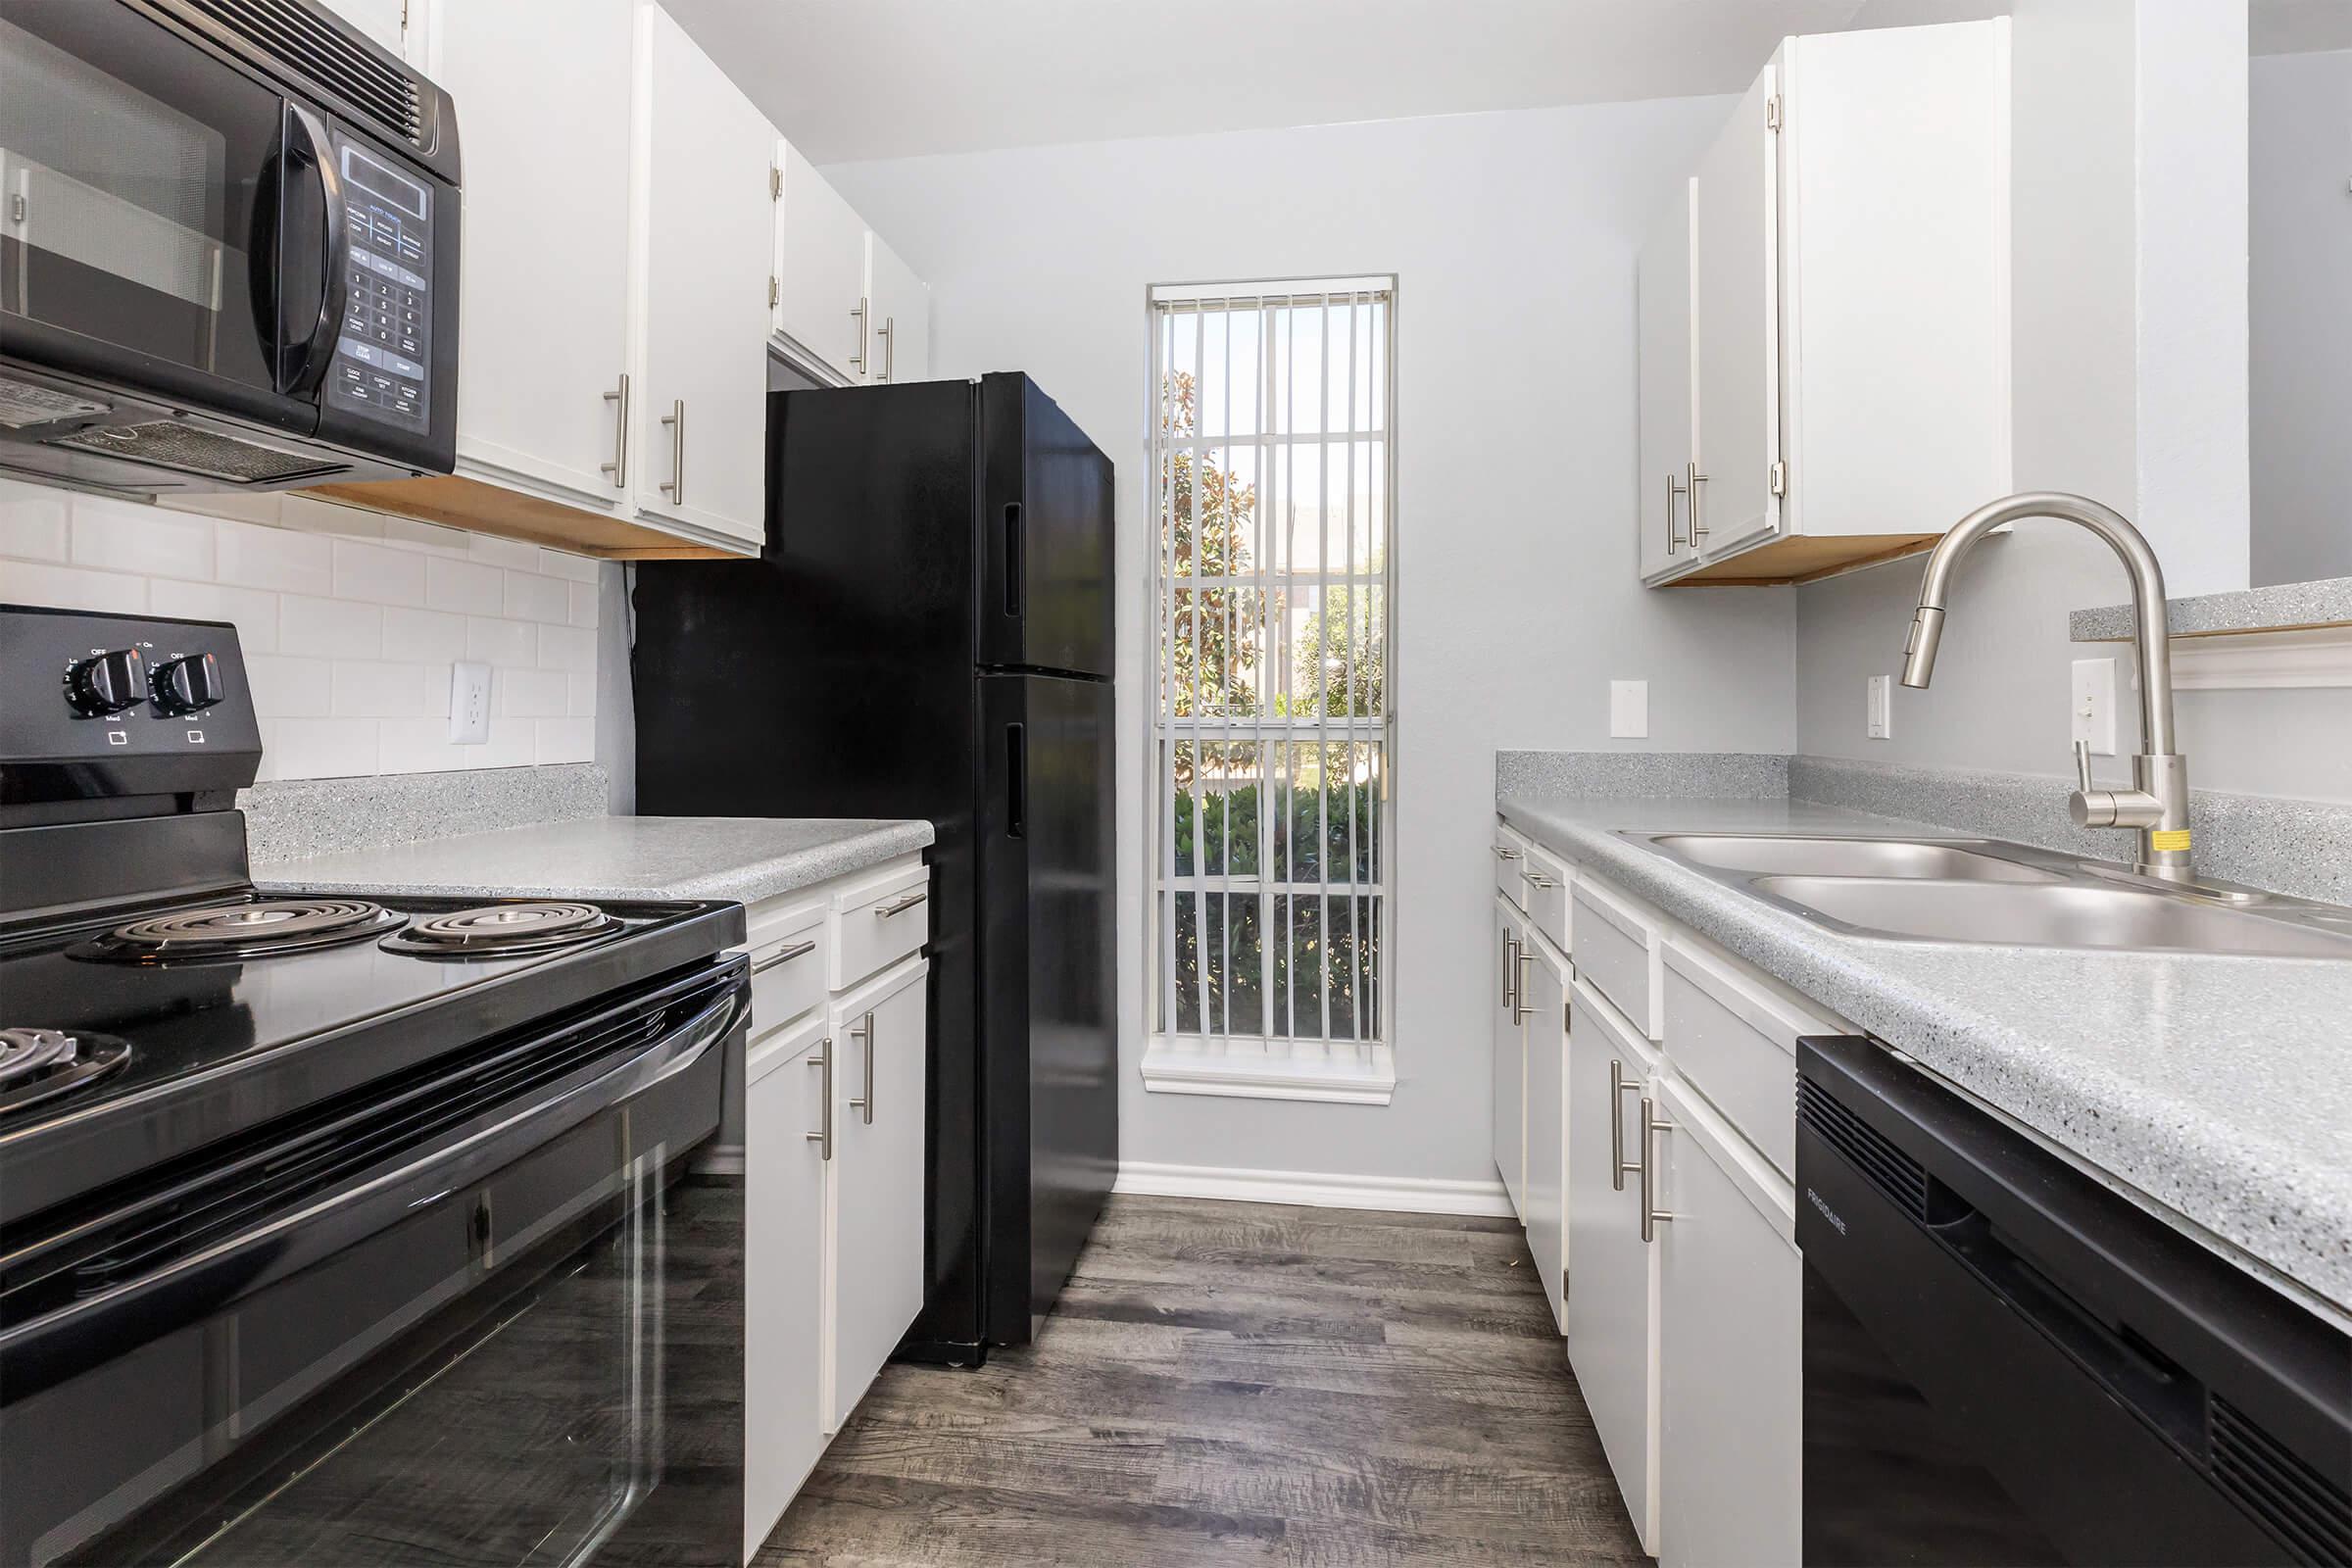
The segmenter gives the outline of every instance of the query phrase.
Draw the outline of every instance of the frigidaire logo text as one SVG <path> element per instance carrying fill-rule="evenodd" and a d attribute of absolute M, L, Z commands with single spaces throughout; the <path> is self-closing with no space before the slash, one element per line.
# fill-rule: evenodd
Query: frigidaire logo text
<path fill-rule="evenodd" d="M 1846 1233 L 1847 1225 L 1818 1195 L 1814 1190 L 1808 1188 L 1806 1195 L 1810 1202 L 1829 1223 L 1842 1236 Z"/>

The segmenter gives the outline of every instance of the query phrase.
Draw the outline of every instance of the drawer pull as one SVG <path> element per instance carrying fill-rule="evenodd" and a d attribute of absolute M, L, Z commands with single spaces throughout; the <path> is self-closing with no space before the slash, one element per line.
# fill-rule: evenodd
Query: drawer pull
<path fill-rule="evenodd" d="M 1496 857 L 1506 861 L 1521 859 L 1522 852 L 1516 849 L 1498 845 L 1492 848 Z"/>
<path fill-rule="evenodd" d="M 1526 882 L 1539 889 L 1548 890 L 1558 885 L 1555 880 L 1544 874 L 1522 870 L 1519 874 Z"/>
<path fill-rule="evenodd" d="M 814 951 L 816 945 L 813 939 L 794 944 L 762 958 L 753 964 L 752 973 L 756 975 L 765 972 L 781 964 L 806 956 Z"/>
<path fill-rule="evenodd" d="M 917 890 L 888 905 L 876 906 L 873 912 L 877 918 L 888 918 L 904 912 L 927 902 L 929 895 L 927 890 Z"/>

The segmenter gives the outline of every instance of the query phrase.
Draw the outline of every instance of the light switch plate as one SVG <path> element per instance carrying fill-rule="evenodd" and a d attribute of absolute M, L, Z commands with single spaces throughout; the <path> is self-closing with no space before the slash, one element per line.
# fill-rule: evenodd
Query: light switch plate
<path fill-rule="evenodd" d="M 2116 693 L 2116 661 L 2112 658 L 2078 659 L 2072 662 L 2070 741 L 2086 741 L 2092 755 L 2112 756 L 2117 753 Z"/>
<path fill-rule="evenodd" d="M 1610 685 L 1610 735 L 1614 738 L 1644 738 L 1648 736 L 1646 680 L 1611 680 Z"/>
<path fill-rule="evenodd" d="M 488 662 L 460 661 L 453 663 L 451 692 L 449 740 L 454 744 L 487 744 L 488 738 L 492 668 Z"/>
<path fill-rule="evenodd" d="M 1866 736 L 1873 739 L 1889 739 L 1891 731 L 1890 716 L 1890 676 L 1884 674 L 1867 676 L 1866 691 Z"/>

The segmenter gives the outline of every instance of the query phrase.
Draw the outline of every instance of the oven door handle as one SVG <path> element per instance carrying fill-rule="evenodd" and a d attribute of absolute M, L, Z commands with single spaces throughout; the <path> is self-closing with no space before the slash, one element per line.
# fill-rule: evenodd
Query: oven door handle
<path fill-rule="evenodd" d="M 343 185 L 326 126 L 318 115 L 302 105 L 288 103 L 286 177 L 291 179 L 298 163 L 306 163 L 318 172 L 322 205 L 324 259 L 321 295 L 316 320 L 300 345 L 290 345 L 281 391 L 303 397 L 315 390 L 324 376 L 339 337 L 348 290 L 351 256 L 350 225 Z M 293 238 L 281 234 L 281 245 Z"/>
<path fill-rule="evenodd" d="M 332 1255 L 461 1191 L 596 1116 L 689 1070 L 734 1028 L 749 1006 L 746 988 L 737 986 L 632 1056 L 552 1101 L 532 1100 L 459 1142 L 216 1244 L 152 1272 L 0 1333 L 0 1383 L 18 1399 L 180 1324 L 193 1321 L 273 1281 Z"/>

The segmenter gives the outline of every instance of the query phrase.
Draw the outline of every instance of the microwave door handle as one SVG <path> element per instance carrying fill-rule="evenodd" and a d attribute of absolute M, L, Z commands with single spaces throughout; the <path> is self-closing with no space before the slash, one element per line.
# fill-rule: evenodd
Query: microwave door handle
<path fill-rule="evenodd" d="M 317 172 L 321 191 L 325 263 L 318 316 L 285 375 L 283 390 L 293 395 L 308 395 L 324 378 L 340 330 L 345 298 L 348 292 L 351 248 L 350 225 L 343 185 L 325 124 L 314 112 L 298 104 L 288 104 L 288 140 L 301 139 L 304 157 Z M 296 159 L 288 156 L 285 176 L 292 179 Z M 281 244 L 291 237 L 281 235 Z"/>

